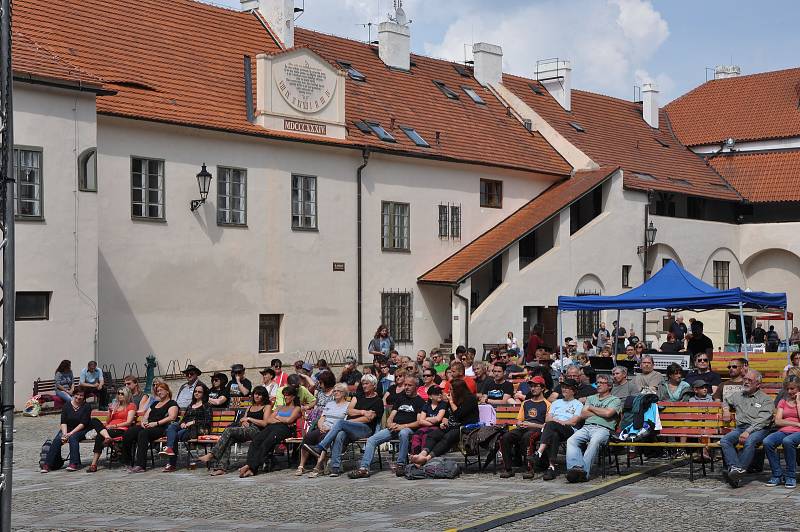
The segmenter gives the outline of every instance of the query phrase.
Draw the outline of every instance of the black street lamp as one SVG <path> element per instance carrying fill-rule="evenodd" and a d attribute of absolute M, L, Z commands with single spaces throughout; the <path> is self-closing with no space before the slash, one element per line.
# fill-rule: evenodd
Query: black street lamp
<path fill-rule="evenodd" d="M 649 225 L 646 229 L 646 242 L 645 242 L 648 247 L 652 245 L 655 241 L 656 236 L 657 232 L 657 228 L 654 226 L 652 221 L 649 221 Z"/>
<path fill-rule="evenodd" d="M 200 200 L 191 200 L 190 209 L 193 212 L 197 210 L 202 204 L 204 204 L 207 198 L 212 178 L 212 175 L 207 171 L 205 162 L 204 164 L 203 162 L 201 170 L 196 176 L 200 194 Z"/>

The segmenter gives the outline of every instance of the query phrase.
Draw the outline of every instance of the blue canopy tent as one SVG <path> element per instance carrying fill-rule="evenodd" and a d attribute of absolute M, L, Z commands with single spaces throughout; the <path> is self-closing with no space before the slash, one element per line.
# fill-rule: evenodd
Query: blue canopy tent
<path fill-rule="evenodd" d="M 562 312 L 584 310 L 617 310 L 619 315 L 619 310 L 658 310 L 671 311 L 688 310 L 699 311 L 724 308 L 739 309 L 742 332 L 744 337 L 744 308 L 763 309 L 783 309 L 786 337 L 788 339 L 787 298 L 785 293 L 752 292 L 736 288 L 725 290 L 717 289 L 686 271 L 673 261 L 669 261 L 666 265 L 643 284 L 624 293 L 614 296 L 559 296 L 558 301 L 560 340 L 563 345 L 563 335 Z M 747 358 L 746 338 L 743 350 Z"/>

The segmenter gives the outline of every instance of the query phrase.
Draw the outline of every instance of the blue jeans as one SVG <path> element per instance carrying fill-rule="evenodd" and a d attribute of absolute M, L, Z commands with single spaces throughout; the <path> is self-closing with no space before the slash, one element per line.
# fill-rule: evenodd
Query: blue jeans
<path fill-rule="evenodd" d="M 62 390 L 57 390 L 55 393 L 58 397 L 62 399 L 65 403 L 69 403 L 72 399 L 72 396 L 68 393 Z"/>
<path fill-rule="evenodd" d="M 341 471 L 341 456 L 346 443 L 371 436 L 372 432 L 369 426 L 364 423 L 356 422 L 345 420 L 339 420 L 317 446 L 325 450 L 332 445 L 329 464 L 332 471 Z"/>
<path fill-rule="evenodd" d="M 68 440 L 69 450 L 68 464 L 81 465 L 80 454 L 80 443 L 83 439 L 88 429 L 74 433 Z M 61 439 L 63 434 L 60 429 L 53 439 L 52 443 L 46 458 L 46 464 L 52 468 L 53 467 L 57 456 L 61 455 L 62 442 Z"/>
<path fill-rule="evenodd" d="M 796 466 L 797 446 L 800 445 L 800 432 L 787 433 L 785 432 L 775 432 L 763 439 L 763 444 L 772 472 L 772 477 L 783 477 L 796 479 Z M 786 464 L 785 472 L 782 470 L 779 456 L 776 449 L 777 445 L 782 445 Z"/>
<path fill-rule="evenodd" d="M 567 441 L 567 451 L 566 455 L 567 469 L 578 467 L 582 468 L 585 473 L 587 478 L 589 478 L 591 467 L 598 452 L 600 447 L 608 441 L 610 433 L 609 429 L 599 425 L 589 424 L 576 431 Z M 582 451 L 583 445 L 587 447 L 585 453 Z"/>
<path fill-rule="evenodd" d="M 409 428 L 404 428 L 397 432 L 393 432 L 388 429 L 383 429 L 370 436 L 366 444 L 360 467 L 364 469 L 369 469 L 372 462 L 375 450 L 380 444 L 390 441 L 396 433 L 399 440 L 399 449 L 397 459 L 397 464 L 405 464 L 407 461 L 410 443 L 410 439 L 414 431 Z"/>
<path fill-rule="evenodd" d="M 166 446 L 170 448 L 175 452 L 175 456 L 169 456 L 169 464 L 175 466 L 177 463 L 178 442 L 184 440 L 189 431 L 186 429 L 181 429 L 179 423 L 170 423 L 166 430 L 166 439 L 167 441 Z"/>
<path fill-rule="evenodd" d="M 719 440 L 723 455 L 728 467 L 735 467 L 743 469 L 747 469 L 753 460 L 756 448 L 768 434 L 768 431 L 764 429 L 752 432 L 745 442 L 742 451 L 737 453 L 736 447 L 739 442 L 739 436 L 749 428 L 744 426 L 739 426 Z"/>

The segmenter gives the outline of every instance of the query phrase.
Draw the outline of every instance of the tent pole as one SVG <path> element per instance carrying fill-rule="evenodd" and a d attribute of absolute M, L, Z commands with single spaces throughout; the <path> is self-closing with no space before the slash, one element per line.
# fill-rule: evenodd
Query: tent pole
<path fill-rule="evenodd" d="M 789 349 L 789 331 L 788 316 L 788 312 L 787 307 L 784 307 L 784 321 L 785 337 L 787 356 L 787 364 L 791 364 L 790 354 Z"/>
<path fill-rule="evenodd" d="M 747 348 L 747 339 L 745 325 L 743 310 L 743 305 L 741 301 L 739 303 L 739 311 L 740 321 L 742 332 L 744 359 L 749 360 Z"/>
<path fill-rule="evenodd" d="M 617 348 L 619 332 L 620 325 L 620 316 L 621 312 L 619 309 L 617 312 L 617 320 L 616 318 L 617 325 L 614 331 L 613 357 L 616 362 L 617 356 Z"/>
<path fill-rule="evenodd" d="M 562 374 L 564 373 L 564 348 L 565 350 L 564 341 L 564 337 L 563 322 L 562 311 L 559 307 L 558 312 L 558 325 L 559 333 L 558 331 L 559 341 L 559 357 L 560 361 L 559 368 L 559 373 Z"/>

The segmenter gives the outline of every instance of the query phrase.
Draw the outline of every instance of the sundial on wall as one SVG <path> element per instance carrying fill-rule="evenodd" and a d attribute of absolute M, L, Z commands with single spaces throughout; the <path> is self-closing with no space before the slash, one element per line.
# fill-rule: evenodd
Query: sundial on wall
<path fill-rule="evenodd" d="M 313 113 L 323 110 L 330 102 L 336 89 L 337 82 L 335 73 L 329 67 L 307 56 L 292 59 L 276 64 L 273 73 L 274 79 L 281 95 L 288 104 L 297 111 L 304 113 Z"/>

